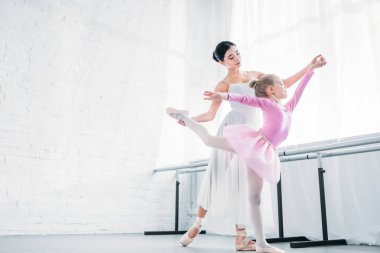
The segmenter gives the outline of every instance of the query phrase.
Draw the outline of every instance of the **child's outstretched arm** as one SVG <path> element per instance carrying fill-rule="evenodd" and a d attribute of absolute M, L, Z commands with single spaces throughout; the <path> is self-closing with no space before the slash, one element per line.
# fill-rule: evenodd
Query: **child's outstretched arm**
<path fill-rule="evenodd" d="M 313 64 L 316 64 L 325 62 L 325 61 L 324 57 L 320 54 L 313 58 L 309 64 L 308 64 L 298 72 L 287 78 L 282 80 L 287 88 L 291 87 L 291 86 L 302 78 L 307 72 Z"/>
<path fill-rule="evenodd" d="M 300 83 L 297 87 L 295 92 L 291 99 L 286 103 L 285 107 L 291 112 L 293 112 L 299 101 L 306 86 L 313 75 L 314 73 L 312 69 L 309 69 L 308 71 L 300 82 Z"/>
<path fill-rule="evenodd" d="M 306 86 L 313 75 L 314 74 L 313 70 L 316 68 L 319 68 L 325 66 L 327 63 L 323 56 L 320 56 L 322 60 L 314 63 L 315 64 L 311 64 L 308 70 L 298 86 L 297 87 L 295 92 L 293 96 L 288 102 L 285 106 L 286 107 L 290 110 L 289 111 L 293 112 L 299 101 L 301 97 Z"/>
<path fill-rule="evenodd" d="M 237 102 L 243 104 L 249 105 L 255 107 L 263 107 L 265 103 L 266 98 L 260 98 L 252 96 L 247 96 L 239 94 L 231 93 L 225 93 L 217 92 L 205 91 L 204 94 L 205 98 L 203 99 L 208 100 L 217 100 L 215 101 L 227 100 L 233 102 Z"/>

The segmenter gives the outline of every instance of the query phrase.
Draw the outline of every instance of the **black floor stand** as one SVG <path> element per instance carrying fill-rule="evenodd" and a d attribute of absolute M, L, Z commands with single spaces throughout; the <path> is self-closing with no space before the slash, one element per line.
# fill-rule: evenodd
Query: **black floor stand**
<path fill-rule="evenodd" d="M 144 235 L 164 235 L 179 234 L 183 234 L 187 232 L 187 231 L 182 230 L 178 230 L 179 211 L 179 187 L 180 183 L 177 175 L 176 183 L 176 187 L 175 204 L 175 230 L 173 231 L 144 231 Z M 200 234 L 205 234 L 206 232 L 207 231 L 204 230 L 200 231 Z"/>
<path fill-rule="evenodd" d="M 283 218 L 282 198 L 282 191 L 281 184 L 281 180 L 280 180 L 277 185 L 277 195 L 278 211 L 278 215 L 279 233 L 279 237 L 277 238 L 269 238 L 265 240 L 270 243 L 283 242 L 302 241 L 308 241 L 308 239 L 304 236 L 288 237 L 284 237 Z"/>
<path fill-rule="evenodd" d="M 318 170 L 319 180 L 320 200 L 321 210 L 322 224 L 323 240 L 319 241 L 297 242 L 291 242 L 290 245 L 291 248 L 302 248 L 307 247 L 322 246 L 343 245 L 347 245 L 347 243 L 345 239 L 341 239 L 331 240 L 328 239 L 327 218 L 326 211 L 325 192 L 324 185 L 324 175 L 325 171 L 323 168 L 322 163 L 322 159 L 321 154 L 318 154 Z"/>

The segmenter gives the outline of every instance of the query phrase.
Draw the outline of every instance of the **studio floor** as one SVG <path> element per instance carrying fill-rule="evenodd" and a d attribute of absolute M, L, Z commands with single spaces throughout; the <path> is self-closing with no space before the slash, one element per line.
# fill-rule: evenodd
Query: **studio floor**
<path fill-rule="evenodd" d="M 150 253 L 154 252 L 177 253 L 188 253 L 192 252 L 201 253 L 217 253 L 237 252 L 233 249 L 234 238 L 232 237 L 209 235 L 202 235 L 190 246 L 185 248 L 178 244 L 179 235 L 163 235 L 145 236 L 141 234 L 112 234 L 110 235 L 58 235 L 36 236 L 0 236 L 0 253 L 30 253 L 34 252 L 39 253 L 53 253 L 57 252 L 68 253 L 98 253 L 102 252 L 111 253 L 126 253 L 130 252 L 137 253 Z M 374 246 L 349 245 L 347 246 L 332 246 L 295 249 L 290 248 L 288 243 L 276 243 L 275 245 L 280 248 L 292 253 L 332 253 L 353 252 L 357 253 L 376 252 L 380 252 L 380 247 Z"/>

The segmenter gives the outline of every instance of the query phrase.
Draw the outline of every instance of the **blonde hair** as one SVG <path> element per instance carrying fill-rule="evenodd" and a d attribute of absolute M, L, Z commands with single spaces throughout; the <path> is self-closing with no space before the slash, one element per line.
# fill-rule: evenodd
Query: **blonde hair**
<path fill-rule="evenodd" d="M 273 86 L 275 81 L 280 79 L 277 75 L 273 74 L 268 74 L 261 76 L 259 79 L 251 81 L 249 85 L 250 87 L 255 89 L 255 95 L 258 97 L 268 97 L 268 95 L 266 92 L 267 87 L 269 86 Z"/>

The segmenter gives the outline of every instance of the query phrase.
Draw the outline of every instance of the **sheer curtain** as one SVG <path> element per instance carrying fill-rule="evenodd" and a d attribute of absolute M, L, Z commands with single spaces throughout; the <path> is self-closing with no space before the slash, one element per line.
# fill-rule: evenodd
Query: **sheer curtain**
<path fill-rule="evenodd" d="M 380 59 L 380 29 L 378 25 L 380 21 L 380 1 L 368 1 L 364 0 L 350 1 L 308 1 L 234 1 L 231 34 L 232 40 L 237 42 L 243 52 L 246 65 L 250 69 L 256 69 L 266 72 L 276 73 L 283 77 L 287 77 L 301 68 L 311 60 L 313 56 L 322 53 L 326 58 L 329 64 L 323 69 L 317 70 L 295 113 L 291 132 L 286 144 L 306 142 L 377 132 L 380 130 L 380 121 L 376 114 L 375 110 L 380 107 L 380 74 L 377 70 Z M 295 89 L 291 87 L 290 94 Z"/>
<path fill-rule="evenodd" d="M 179 108 L 187 108 L 192 116 L 206 111 L 209 105 L 209 101 L 203 101 L 202 95 L 204 90 L 213 89 L 216 84 L 219 80 L 218 72 L 219 68 L 212 58 L 212 53 L 217 43 L 229 36 L 230 28 L 230 21 L 229 14 L 230 8 L 232 2 L 228 0 L 211 0 L 209 1 L 197 0 L 188 1 L 184 0 L 171 1 L 170 16 L 169 38 L 166 71 L 166 83 L 162 95 L 165 99 L 165 106 L 171 106 Z M 156 166 L 164 166 L 169 164 L 174 164 L 185 161 L 207 156 L 210 151 L 192 132 L 173 123 L 173 120 L 162 111 L 163 120 L 161 126 L 162 131 L 159 151 L 156 162 Z M 217 120 L 206 124 L 208 128 L 212 131 L 217 128 Z M 173 156 L 173 152 L 179 155 Z"/>
<path fill-rule="evenodd" d="M 300 69 L 316 55 L 322 53 L 329 62 L 325 68 L 317 70 L 293 115 L 292 129 L 288 139 L 283 145 L 314 142 L 331 139 L 341 140 L 345 137 L 361 135 L 365 137 L 380 131 L 380 119 L 377 111 L 380 106 L 380 74 L 378 70 L 380 58 L 380 0 L 366 0 L 349 1 L 337 0 L 301 1 L 297 0 L 275 1 L 247 1 L 234 1 L 231 29 L 231 40 L 238 44 L 244 57 L 245 69 L 254 69 L 269 73 L 276 73 L 283 77 L 287 77 Z M 380 177 L 378 166 L 380 162 L 379 152 L 326 159 L 326 188 L 330 237 L 347 239 L 353 243 L 380 244 L 380 219 L 376 215 L 380 210 L 378 197 L 380 192 L 376 178 Z M 318 187 L 315 160 L 283 164 L 285 235 L 303 235 L 321 239 Z M 289 95 L 293 92 L 295 88 L 290 88 Z"/>

